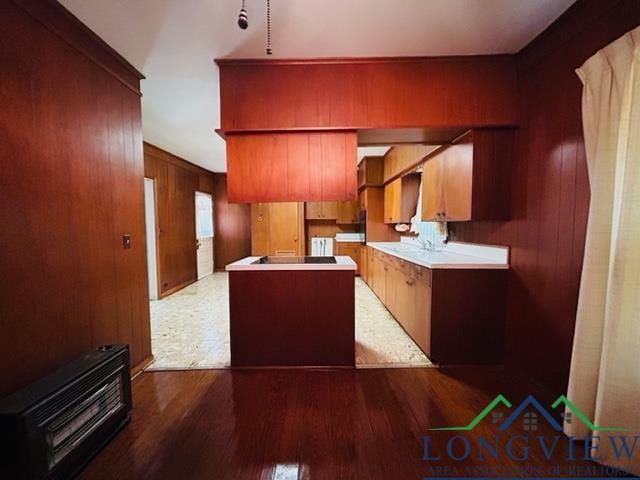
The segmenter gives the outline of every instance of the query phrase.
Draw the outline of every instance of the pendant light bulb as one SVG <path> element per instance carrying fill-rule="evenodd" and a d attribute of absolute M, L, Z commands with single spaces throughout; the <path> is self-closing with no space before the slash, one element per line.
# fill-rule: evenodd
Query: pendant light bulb
<path fill-rule="evenodd" d="M 243 0 L 242 5 L 237 22 L 239 27 L 244 30 L 247 29 L 248 25 L 248 17 L 247 12 L 245 8 L 245 1 Z"/>

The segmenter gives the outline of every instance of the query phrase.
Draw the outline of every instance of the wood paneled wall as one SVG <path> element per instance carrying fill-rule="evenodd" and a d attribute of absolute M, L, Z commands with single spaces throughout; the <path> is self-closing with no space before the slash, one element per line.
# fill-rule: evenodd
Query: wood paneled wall
<path fill-rule="evenodd" d="M 226 265 L 244 257 L 251 255 L 251 204 L 229 203 L 227 199 L 226 174 L 216 173 L 214 177 L 214 209 L 215 251 L 214 258 L 216 270 L 224 270 Z"/>
<path fill-rule="evenodd" d="M 0 226 L 0 396 L 16 390 L 96 347 L 108 343 L 130 344 L 132 365 L 140 364 L 151 355 L 144 227 L 142 134 L 139 80 L 143 77 L 56 2 L 5 0 L 0 3 Z M 122 238 L 131 234 L 131 247 L 124 250 Z"/>
<path fill-rule="evenodd" d="M 223 131 L 298 129 L 371 128 L 476 126 L 517 125 L 517 99 L 516 66 L 513 56 L 507 55 L 461 57 L 339 59 L 283 60 L 217 60 L 220 70 L 221 122 Z"/>
<path fill-rule="evenodd" d="M 157 263 L 159 296 L 164 297 L 197 280 L 197 260 L 195 214 L 195 191 L 213 194 L 214 174 L 153 145 L 144 142 L 144 176 L 155 180 L 157 231 Z"/>
<path fill-rule="evenodd" d="M 580 0 L 519 54 L 520 115 L 521 125 L 516 140 L 516 154 L 512 180 L 512 222 L 475 222 L 455 225 L 455 237 L 465 241 L 511 245 L 511 272 L 509 284 L 506 348 L 506 362 L 516 365 L 547 386 L 561 392 L 566 389 L 570 362 L 590 196 L 581 120 L 581 84 L 574 70 L 597 51 L 640 23 L 640 10 L 637 0 L 614 0 L 607 2 L 595 0 Z"/>

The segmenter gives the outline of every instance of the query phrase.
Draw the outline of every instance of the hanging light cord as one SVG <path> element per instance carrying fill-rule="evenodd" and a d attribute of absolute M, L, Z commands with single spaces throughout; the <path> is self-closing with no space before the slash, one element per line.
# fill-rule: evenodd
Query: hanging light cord
<path fill-rule="evenodd" d="M 271 23 L 270 8 L 270 0 L 266 0 L 267 12 L 267 46 L 266 51 L 267 55 L 271 55 L 272 54 L 271 43 L 271 28 L 270 21 Z"/>

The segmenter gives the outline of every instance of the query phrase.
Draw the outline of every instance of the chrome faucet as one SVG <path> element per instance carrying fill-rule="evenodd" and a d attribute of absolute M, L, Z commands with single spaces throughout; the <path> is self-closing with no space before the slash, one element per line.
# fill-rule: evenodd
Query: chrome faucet
<path fill-rule="evenodd" d="M 432 251 L 433 251 L 434 247 L 433 242 L 430 240 L 423 240 L 421 236 L 417 236 L 417 241 L 420 246 L 423 250 Z"/>

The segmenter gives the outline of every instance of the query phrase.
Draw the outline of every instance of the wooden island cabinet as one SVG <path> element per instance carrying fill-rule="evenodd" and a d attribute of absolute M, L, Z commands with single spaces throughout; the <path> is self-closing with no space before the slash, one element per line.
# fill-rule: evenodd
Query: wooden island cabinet
<path fill-rule="evenodd" d="M 440 365 L 465 364 L 493 364 L 501 362 L 503 349 L 506 281 L 506 271 L 493 269 L 468 269 L 426 268 L 398 258 L 371 247 L 367 247 L 366 282 L 407 333 L 432 361 Z"/>
<path fill-rule="evenodd" d="M 231 367 L 355 367 L 355 290 L 354 273 L 356 266 L 349 257 L 335 256 L 333 263 L 296 258 L 269 257 L 265 259 L 249 257 L 237 261 L 225 267 L 229 273 L 229 314 Z"/>

